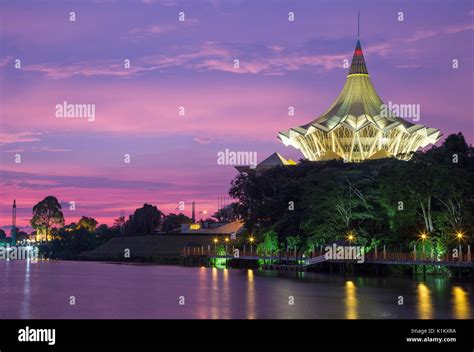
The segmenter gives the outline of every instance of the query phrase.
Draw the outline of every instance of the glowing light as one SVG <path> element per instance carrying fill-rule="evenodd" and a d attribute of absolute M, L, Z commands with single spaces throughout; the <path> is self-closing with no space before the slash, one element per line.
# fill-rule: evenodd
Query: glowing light
<path fill-rule="evenodd" d="M 351 232 L 347 235 L 347 239 L 351 242 L 355 240 L 355 237 L 353 233 Z"/>
<path fill-rule="evenodd" d="M 423 283 L 420 283 L 417 288 L 418 298 L 418 313 L 420 318 L 423 319 L 432 319 L 433 311 L 433 307 L 429 288 Z"/>
<path fill-rule="evenodd" d="M 423 241 L 427 239 L 428 237 L 428 235 L 424 232 L 422 232 L 420 236 L 420 237 Z"/>
<path fill-rule="evenodd" d="M 345 292 L 346 296 L 345 300 L 346 312 L 346 319 L 357 319 L 358 317 L 358 302 L 356 292 L 357 289 L 353 281 L 347 281 L 345 285 Z"/>
<path fill-rule="evenodd" d="M 456 319 L 469 319 L 470 311 L 470 306 L 468 297 L 468 293 L 459 286 L 452 287 L 452 289 L 454 308 L 454 315 Z"/>
<path fill-rule="evenodd" d="M 459 241 L 460 240 L 463 238 L 463 232 L 459 231 L 456 233 L 456 236 Z"/>
<path fill-rule="evenodd" d="M 254 273 L 252 269 L 248 269 L 247 272 L 247 318 L 250 319 L 255 319 L 256 317 L 255 302 L 256 304 L 255 293 Z"/>
<path fill-rule="evenodd" d="M 218 239 L 216 238 L 214 238 L 213 241 L 215 244 L 218 243 Z"/>
<path fill-rule="evenodd" d="M 227 236 L 225 239 L 226 244 L 228 241 L 229 243 L 229 238 Z"/>
<path fill-rule="evenodd" d="M 249 240 L 250 243 L 254 243 L 255 239 L 254 237 L 250 237 Z"/>
<path fill-rule="evenodd" d="M 200 224 L 190 224 L 190 230 L 199 230 L 201 228 Z"/>

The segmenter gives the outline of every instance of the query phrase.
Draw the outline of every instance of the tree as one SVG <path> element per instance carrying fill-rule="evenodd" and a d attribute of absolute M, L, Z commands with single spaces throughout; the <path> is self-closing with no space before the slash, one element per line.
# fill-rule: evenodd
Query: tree
<path fill-rule="evenodd" d="M 112 228 L 118 230 L 122 235 L 125 228 L 126 223 L 125 216 L 120 216 L 120 217 L 114 220 L 114 224 L 113 224 Z"/>
<path fill-rule="evenodd" d="M 79 221 L 78 224 L 77 224 L 79 228 L 83 228 L 87 230 L 92 233 L 96 228 L 98 224 L 98 223 L 94 218 L 90 217 L 83 216 Z"/>
<path fill-rule="evenodd" d="M 213 216 L 216 219 L 220 222 L 230 222 L 234 221 L 238 219 L 238 213 L 237 211 L 238 207 L 238 203 L 232 203 L 218 210 Z"/>
<path fill-rule="evenodd" d="M 267 255 L 276 254 L 278 251 L 278 238 L 277 234 L 274 230 L 270 230 L 266 232 L 265 232 L 263 236 L 263 241 L 257 245 L 257 253 L 261 255 Z"/>
<path fill-rule="evenodd" d="M 5 239 L 6 237 L 6 232 L 2 229 L 0 229 L 0 239 Z"/>
<path fill-rule="evenodd" d="M 63 214 L 61 210 L 61 206 L 58 201 L 54 196 L 47 196 L 33 207 L 33 216 L 30 222 L 31 226 L 47 240 L 48 242 L 51 231 L 52 225 L 64 225 L 64 218 Z"/>
<path fill-rule="evenodd" d="M 165 232 L 169 232 L 177 228 L 182 224 L 191 224 L 193 220 L 181 213 L 177 215 L 172 213 L 170 213 L 170 214 L 166 216 L 163 223 L 162 230 Z"/>
<path fill-rule="evenodd" d="M 162 218 L 163 214 L 157 207 L 149 204 L 144 204 L 142 208 L 136 209 L 134 213 L 127 222 L 127 233 L 132 234 L 151 234 L 156 230 L 159 225 Z"/>

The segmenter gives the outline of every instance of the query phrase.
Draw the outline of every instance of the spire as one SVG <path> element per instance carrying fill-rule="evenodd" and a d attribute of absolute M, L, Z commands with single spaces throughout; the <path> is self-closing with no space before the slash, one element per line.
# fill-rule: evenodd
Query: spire
<path fill-rule="evenodd" d="M 357 74 L 363 74 L 368 75 L 368 73 L 365 62 L 360 42 L 358 38 L 357 43 L 353 57 L 349 73 L 348 75 Z"/>
<path fill-rule="evenodd" d="M 360 36 L 360 13 L 358 10 L 358 20 L 357 35 L 357 39 L 361 38 L 360 37 L 359 34 Z"/>

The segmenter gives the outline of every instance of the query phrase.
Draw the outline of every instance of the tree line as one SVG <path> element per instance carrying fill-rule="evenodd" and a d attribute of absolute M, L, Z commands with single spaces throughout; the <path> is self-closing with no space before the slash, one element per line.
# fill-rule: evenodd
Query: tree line
<path fill-rule="evenodd" d="M 410 161 L 403 161 L 393 158 L 351 163 L 340 161 L 314 162 L 302 161 L 297 165 L 289 167 L 279 166 L 263 172 L 250 172 L 240 174 L 234 179 L 229 193 L 236 201 L 236 214 L 244 220 L 248 235 L 257 237 L 262 251 L 272 251 L 280 249 L 310 250 L 335 241 L 349 242 L 371 248 L 377 245 L 401 251 L 409 250 L 422 240 L 427 249 L 439 254 L 456 245 L 470 243 L 473 229 L 474 195 L 474 149 L 466 143 L 462 133 L 449 135 L 440 147 L 434 147 L 424 152 L 415 153 Z"/>

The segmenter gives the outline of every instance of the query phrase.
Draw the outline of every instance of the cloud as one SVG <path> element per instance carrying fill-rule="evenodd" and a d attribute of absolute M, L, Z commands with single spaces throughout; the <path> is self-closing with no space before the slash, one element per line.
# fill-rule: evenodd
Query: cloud
<path fill-rule="evenodd" d="M 75 176 L 53 175 L 39 175 L 30 173 L 0 170 L 0 178 L 4 184 L 6 183 L 10 186 L 15 186 L 22 189 L 41 190 L 48 190 L 52 188 L 63 188 L 72 187 L 76 189 L 91 189 L 95 188 L 102 189 L 107 189 L 150 190 L 160 190 L 166 187 L 172 186 L 172 184 L 166 182 L 135 180 L 121 180 L 108 177 L 94 176 Z"/>
<path fill-rule="evenodd" d="M 186 69 L 201 71 L 215 71 L 238 74 L 284 75 L 289 72 L 309 68 L 324 70 L 330 70 L 342 67 L 342 60 L 352 57 L 352 51 L 333 54 L 320 53 L 316 54 L 309 54 L 301 50 L 286 51 L 282 45 L 254 45 L 250 51 L 247 47 L 209 41 L 205 41 L 196 46 L 177 46 L 167 49 L 168 54 L 147 55 L 131 59 L 131 68 L 125 69 L 122 59 L 72 63 L 68 64 L 40 63 L 25 65 L 22 70 L 42 73 L 52 78 L 61 79 L 77 76 L 91 77 L 100 76 L 106 76 L 122 78 L 130 78 L 151 72 L 180 67 Z M 411 43 L 441 35 L 454 34 L 474 29 L 474 24 L 461 24 L 433 30 L 429 29 L 416 31 L 411 37 L 378 43 L 364 47 L 364 53 L 382 56 L 386 56 L 393 52 L 400 42 L 406 42 Z M 194 19 L 186 19 L 184 23 L 168 24 L 155 24 L 129 30 L 129 39 L 140 40 L 150 36 L 178 30 L 184 26 L 196 24 L 198 21 Z M 11 56 L 0 60 L 0 69 L 10 62 Z M 234 68 L 234 59 L 239 59 L 240 68 Z"/>
<path fill-rule="evenodd" d="M 33 142 L 40 141 L 40 140 L 39 136 L 43 134 L 39 132 L 0 132 L 0 145 L 4 145 L 14 143 L 18 143 Z"/>
<path fill-rule="evenodd" d="M 212 139 L 204 137 L 197 137 L 193 138 L 194 141 L 199 144 L 208 144 L 212 142 Z"/>
<path fill-rule="evenodd" d="M 425 39 L 431 38 L 436 36 L 450 34 L 454 34 L 474 29 L 474 24 L 473 23 L 469 24 L 465 24 L 449 26 L 441 29 L 429 30 L 423 30 L 417 31 L 410 37 L 405 40 L 408 42 L 414 42 Z"/>
<path fill-rule="evenodd" d="M 0 61 L 0 68 L 6 67 L 11 61 L 14 58 L 11 56 L 6 56 L 8 57 L 1 58 Z"/>

